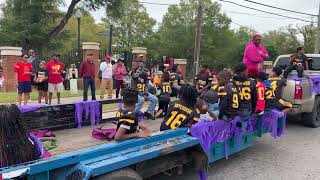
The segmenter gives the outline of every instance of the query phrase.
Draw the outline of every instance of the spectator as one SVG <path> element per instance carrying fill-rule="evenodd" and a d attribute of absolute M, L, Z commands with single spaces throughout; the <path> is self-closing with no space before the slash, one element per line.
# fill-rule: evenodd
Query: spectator
<path fill-rule="evenodd" d="M 124 64 L 124 59 L 118 59 L 117 63 L 115 64 L 114 71 L 114 75 L 116 86 L 116 98 L 119 98 L 120 89 L 122 90 L 124 85 L 123 82 L 125 78 L 126 72 L 127 74 L 126 68 Z"/>
<path fill-rule="evenodd" d="M 59 105 L 60 103 L 60 95 L 63 89 L 63 80 L 62 73 L 64 73 L 64 68 L 63 63 L 60 62 L 60 54 L 56 53 L 52 56 L 53 59 L 48 62 L 46 66 L 47 69 L 49 73 L 48 83 L 49 99 L 49 105 L 51 105 L 53 92 L 56 92 L 57 94 L 57 100 Z"/>
<path fill-rule="evenodd" d="M 208 90 L 211 85 L 211 82 L 212 78 L 208 70 L 208 66 L 206 65 L 201 65 L 201 66 L 199 74 L 196 75 L 194 81 L 195 79 L 195 83 L 197 91 L 201 98 L 202 96 L 203 98 L 204 93 Z"/>
<path fill-rule="evenodd" d="M 247 65 L 248 69 L 248 76 L 252 78 L 255 78 L 259 72 L 261 72 L 263 69 L 263 64 L 264 60 L 268 59 L 269 56 L 267 51 L 265 47 L 261 44 L 261 35 L 257 34 L 256 34 L 252 36 L 252 41 L 246 46 L 243 58 L 243 63 Z"/>
<path fill-rule="evenodd" d="M 105 58 L 105 62 L 102 62 L 100 65 L 100 70 L 102 73 L 102 78 L 100 88 L 101 92 L 100 93 L 100 98 L 101 100 L 104 99 L 105 90 L 107 87 L 108 91 L 108 98 L 110 99 L 112 98 L 113 80 L 112 78 L 113 74 L 113 65 L 111 63 L 111 58 L 108 54 Z"/>
<path fill-rule="evenodd" d="M 38 87 L 38 103 L 41 103 L 42 98 L 45 98 L 45 103 L 48 104 L 48 78 L 49 74 L 46 68 L 46 63 L 43 61 L 42 60 L 39 64 L 39 66 L 38 70 L 36 74 L 35 80 L 34 80 Z"/>
<path fill-rule="evenodd" d="M 31 86 L 31 80 L 32 68 L 32 64 L 27 61 L 28 56 L 26 54 L 22 54 L 21 57 L 21 61 L 20 61 L 16 63 L 14 68 L 18 78 L 18 99 L 19 107 L 22 103 L 22 95 L 24 95 L 24 105 L 27 105 L 28 99 L 30 98 Z"/>
<path fill-rule="evenodd" d="M 83 101 L 87 101 L 88 97 L 88 89 L 90 84 L 92 100 L 96 100 L 95 91 L 95 64 L 93 61 L 93 54 L 91 53 L 89 53 L 86 58 L 86 61 L 83 62 L 80 67 L 80 75 L 83 79 L 84 88 L 83 97 Z"/>
<path fill-rule="evenodd" d="M 39 66 L 39 62 L 38 58 L 37 58 L 34 50 L 30 49 L 29 51 L 29 55 L 28 62 L 32 64 L 32 74 L 34 77 L 37 72 L 39 67 L 37 66 Z"/>
<path fill-rule="evenodd" d="M 78 74 L 78 69 L 77 69 L 75 64 L 71 64 L 68 75 L 70 83 L 70 91 L 73 93 L 77 93 L 78 88 L 77 84 Z"/>

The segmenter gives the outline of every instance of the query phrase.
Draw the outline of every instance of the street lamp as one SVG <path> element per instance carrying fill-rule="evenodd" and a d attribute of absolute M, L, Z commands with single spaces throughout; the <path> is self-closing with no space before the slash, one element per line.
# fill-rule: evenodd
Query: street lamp
<path fill-rule="evenodd" d="M 76 12 L 75 16 L 77 17 L 78 25 L 78 61 L 81 62 L 82 62 L 81 57 L 81 51 L 80 36 L 80 25 L 82 14 L 81 10 L 79 8 Z"/>

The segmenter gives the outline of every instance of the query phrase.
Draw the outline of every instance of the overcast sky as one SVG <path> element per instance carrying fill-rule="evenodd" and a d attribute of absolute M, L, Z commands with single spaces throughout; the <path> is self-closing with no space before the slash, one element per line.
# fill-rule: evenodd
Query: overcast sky
<path fill-rule="evenodd" d="M 257 30 L 261 33 L 271 30 L 274 30 L 291 24 L 296 25 L 296 24 L 301 25 L 309 24 L 306 22 L 284 18 L 245 8 L 237 6 L 236 5 L 223 2 L 219 2 L 222 6 L 222 11 L 226 13 L 228 17 L 232 19 L 233 23 L 230 25 L 234 29 L 239 28 L 239 24 L 245 26 L 249 26 Z M 261 0 L 253 0 L 253 1 L 275 6 L 307 13 L 312 14 L 318 14 L 318 11 L 320 0 L 267 0 L 269 1 Z M 303 19 L 308 20 L 316 21 L 316 18 L 312 18 L 308 16 L 287 12 L 250 3 L 246 2 L 242 0 L 229 0 L 231 1 L 258 9 L 280 14 Z M 166 13 L 168 6 L 152 5 L 148 4 L 144 4 L 149 14 L 160 23 L 164 14 Z M 145 2 L 166 3 L 171 4 L 178 4 L 180 0 L 142 0 Z M 95 20 L 100 20 L 104 15 L 104 10 L 100 10 L 91 14 L 97 19 Z M 245 14 L 238 14 L 243 13 Z"/>
<path fill-rule="evenodd" d="M 303 25 L 308 24 L 308 23 L 291 19 L 288 19 L 248 9 L 231 4 L 222 2 L 219 3 L 222 5 L 222 11 L 226 13 L 228 17 L 232 19 L 233 23 L 230 25 L 234 29 L 239 28 L 239 25 L 249 26 L 257 30 L 261 33 L 271 30 L 274 30 L 291 24 L 296 25 L 296 24 Z M 284 8 L 312 14 L 318 14 L 318 11 L 320 0 L 259 0 L 254 0 L 252 1 L 263 3 L 270 5 Z M 301 15 L 265 7 L 243 1 L 244 0 L 229 0 L 240 4 L 271 12 L 307 20 L 311 20 L 315 21 L 316 19 L 309 16 Z M 164 14 L 166 13 L 168 6 L 162 6 L 156 5 L 144 4 L 150 16 L 157 20 L 158 23 L 160 23 Z M 178 4 L 180 0 L 142 0 L 145 2 L 166 3 L 171 4 Z M 98 22 L 105 14 L 103 9 L 91 13 L 95 18 Z M 72 0 L 65 0 L 67 4 Z M 6 0 L 0 0 L 0 3 L 4 2 Z M 243 14 L 237 14 L 239 13 L 245 13 Z"/>

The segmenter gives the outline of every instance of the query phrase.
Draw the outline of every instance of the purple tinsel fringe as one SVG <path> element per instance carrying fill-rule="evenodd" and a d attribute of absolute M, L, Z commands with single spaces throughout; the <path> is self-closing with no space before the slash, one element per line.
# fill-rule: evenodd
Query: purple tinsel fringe
<path fill-rule="evenodd" d="M 313 83 L 313 91 L 316 95 L 320 95 L 320 76 L 315 76 L 317 77 L 310 77 L 310 79 Z"/>
<path fill-rule="evenodd" d="M 90 120 L 92 127 L 100 122 L 100 106 L 99 102 L 94 100 L 95 101 L 85 101 L 79 102 L 75 104 L 75 113 L 77 128 L 81 128 L 82 127 L 82 123 L 83 113 L 85 114 L 85 119 L 89 119 L 90 116 Z"/>
<path fill-rule="evenodd" d="M 225 149 L 225 157 L 228 158 L 228 150 L 227 141 L 233 137 L 235 138 L 236 146 L 237 149 L 240 150 L 240 144 L 242 136 L 246 133 L 250 133 L 258 129 L 258 116 L 252 116 L 249 120 L 241 118 L 242 117 L 237 117 L 232 120 L 228 122 L 220 120 L 212 121 L 205 121 L 200 119 L 200 121 L 192 126 L 190 130 L 191 135 L 199 139 L 200 143 L 203 148 L 205 152 L 208 152 L 211 145 L 217 143 L 224 143 Z M 281 112 L 274 110 L 269 111 L 265 113 L 262 118 L 262 128 L 266 130 L 270 133 L 274 138 L 282 136 L 284 133 L 286 118 L 285 114 Z M 282 127 L 278 127 L 278 121 L 281 120 Z M 242 124 L 238 128 L 237 124 Z"/>

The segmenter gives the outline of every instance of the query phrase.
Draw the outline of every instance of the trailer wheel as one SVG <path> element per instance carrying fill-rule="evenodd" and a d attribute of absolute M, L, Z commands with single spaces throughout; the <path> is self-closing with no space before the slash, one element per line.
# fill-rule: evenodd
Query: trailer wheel
<path fill-rule="evenodd" d="M 93 179 L 96 180 L 143 180 L 142 178 L 137 172 L 130 168 L 126 168 L 118 170 L 117 170 L 113 172 L 103 175 L 99 176 Z"/>
<path fill-rule="evenodd" d="M 311 113 L 306 113 L 303 115 L 303 119 L 305 119 L 304 123 L 307 127 L 308 126 L 315 128 L 320 126 L 320 96 L 316 96 L 315 98 L 315 102 L 313 110 Z"/>

